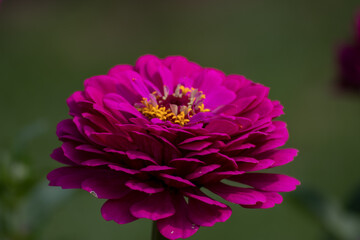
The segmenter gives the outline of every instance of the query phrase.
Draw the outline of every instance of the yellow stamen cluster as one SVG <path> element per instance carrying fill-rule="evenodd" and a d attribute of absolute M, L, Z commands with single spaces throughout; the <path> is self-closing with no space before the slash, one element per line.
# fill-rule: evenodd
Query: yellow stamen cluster
<path fill-rule="evenodd" d="M 151 119 L 152 118 L 158 118 L 161 120 L 165 121 L 169 119 L 173 114 L 170 109 L 166 109 L 165 107 L 159 107 L 159 105 L 153 106 L 155 105 L 150 104 L 146 98 L 142 98 L 144 99 L 140 102 L 146 107 L 138 108 L 138 109 L 142 114 Z"/>
<path fill-rule="evenodd" d="M 163 121 L 169 121 L 176 124 L 183 126 L 189 122 L 191 117 L 195 114 L 199 112 L 209 112 L 211 109 L 206 109 L 203 103 L 198 101 L 205 99 L 205 94 L 192 88 L 188 88 L 181 85 L 178 85 L 177 89 L 173 95 L 173 96 L 178 97 L 185 95 L 189 96 L 189 101 L 188 106 L 181 106 L 179 109 L 178 106 L 170 106 L 170 108 L 166 108 L 165 106 L 162 106 L 161 101 L 165 101 L 168 95 L 161 96 L 156 92 L 152 93 L 153 98 L 149 101 L 147 98 L 143 98 L 141 102 L 137 108 L 143 115 L 150 119 L 157 118 Z M 194 106 L 196 110 L 192 110 L 192 106 Z"/>
<path fill-rule="evenodd" d="M 170 121 L 177 124 L 183 126 L 190 121 L 190 120 L 186 118 L 186 116 L 184 112 L 180 112 L 180 113 L 176 115 L 169 109 L 164 108 L 166 107 L 159 107 L 159 105 L 154 106 L 148 102 L 146 98 L 143 98 L 142 102 L 140 102 L 146 106 L 138 109 L 143 115 L 151 119 L 153 118 L 157 118 L 163 121 Z"/>

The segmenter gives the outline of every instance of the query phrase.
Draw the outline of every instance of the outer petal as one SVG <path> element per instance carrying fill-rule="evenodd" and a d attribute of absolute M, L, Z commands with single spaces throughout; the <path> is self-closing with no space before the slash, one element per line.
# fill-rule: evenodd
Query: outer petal
<path fill-rule="evenodd" d="M 256 158 L 261 159 L 265 159 L 263 158 L 273 159 L 274 161 L 274 165 L 273 163 L 272 167 L 280 166 L 288 163 L 291 162 L 298 153 L 298 150 L 296 149 L 275 149 L 277 150 L 272 150 L 261 154 Z"/>
<path fill-rule="evenodd" d="M 101 213 L 104 219 L 108 221 L 113 220 L 117 223 L 120 224 L 125 224 L 134 221 L 138 219 L 131 214 L 130 210 L 130 206 L 144 197 L 144 195 L 136 192 L 133 192 L 120 199 L 112 199 L 105 202 L 101 209 Z"/>
<path fill-rule="evenodd" d="M 62 141 L 66 140 L 70 140 L 74 141 L 83 142 L 84 140 L 84 138 L 82 137 L 72 119 L 65 119 L 58 123 L 56 133 L 60 140 Z"/>
<path fill-rule="evenodd" d="M 190 189 L 186 189 L 183 191 L 182 192 L 184 195 L 185 196 L 202 202 L 208 205 L 212 205 L 217 206 L 222 208 L 226 208 L 227 205 L 224 204 L 209 197 L 201 191 L 196 188 L 192 188 Z"/>
<path fill-rule="evenodd" d="M 117 174 L 120 176 L 114 176 L 110 177 L 106 176 L 96 177 L 89 179 L 86 180 L 82 182 L 82 189 L 86 190 L 94 195 L 99 198 L 108 199 L 116 199 L 121 198 L 128 194 L 131 190 L 127 188 L 124 184 L 128 177 L 124 174 Z"/>
<path fill-rule="evenodd" d="M 184 239 L 189 237 L 196 233 L 199 227 L 199 226 L 195 224 L 188 219 L 188 207 L 182 195 L 177 195 L 174 199 L 175 209 L 176 207 L 176 213 L 170 217 L 164 219 L 158 220 L 157 225 L 159 230 L 162 235 L 171 240 L 176 239 L 182 238 Z"/>
<path fill-rule="evenodd" d="M 281 203 L 283 199 L 281 195 L 275 192 L 263 192 L 264 196 L 266 197 L 266 201 L 263 203 L 258 203 L 254 205 L 242 205 L 243 207 L 248 208 L 260 208 L 262 209 L 267 208 L 271 208 L 275 206 L 275 204 L 279 204 Z"/>
<path fill-rule="evenodd" d="M 101 176 L 105 177 L 109 175 L 110 174 L 114 174 L 111 170 L 95 168 L 79 167 L 61 167 L 63 168 L 58 168 L 54 170 L 47 175 L 48 180 L 50 181 L 49 185 L 52 186 L 59 186 L 63 188 L 64 189 L 81 188 L 81 185 L 83 181 L 87 179 L 92 178 L 95 176 Z"/>
<path fill-rule="evenodd" d="M 175 209 L 171 199 L 171 194 L 167 191 L 163 192 L 150 195 L 149 195 L 143 200 L 139 202 L 138 202 L 131 206 L 130 211 L 132 215 L 138 218 L 147 218 L 155 221 L 161 219 L 166 218 L 171 216 L 175 214 Z"/>
<path fill-rule="evenodd" d="M 201 226 L 205 226 L 209 227 L 214 225 L 217 222 L 224 222 L 230 217 L 232 212 L 230 207 L 226 206 L 225 208 L 214 205 L 210 205 L 192 198 L 189 198 L 189 219 L 194 223 Z"/>
<path fill-rule="evenodd" d="M 231 180 L 245 184 L 264 191 L 279 192 L 286 192 L 295 190 L 297 185 L 300 185 L 300 182 L 296 179 L 292 177 L 286 175 L 266 173 L 247 173 L 241 175 L 230 177 Z"/>
<path fill-rule="evenodd" d="M 61 163 L 68 165 L 78 165 L 76 164 L 68 158 L 64 156 L 64 152 L 63 152 L 62 148 L 58 148 L 53 151 L 53 152 L 50 156 L 55 160 Z"/>
<path fill-rule="evenodd" d="M 236 187 L 228 185 L 221 183 L 216 183 L 209 186 L 206 186 L 206 188 L 228 201 L 238 204 L 245 205 L 254 205 L 258 203 L 259 202 L 265 202 L 266 200 L 265 196 L 260 192 L 252 189 L 246 188 Z"/>
<path fill-rule="evenodd" d="M 167 174 L 163 173 L 162 173 L 159 175 L 167 185 L 178 188 L 191 187 L 195 187 L 195 185 L 191 182 L 190 181 L 180 177 Z"/>
<path fill-rule="evenodd" d="M 153 181 L 149 180 L 143 181 L 139 181 L 134 179 L 130 179 L 124 184 L 128 187 L 133 190 L 139 191 L 150 194 L 162 192 L 164 189 L 164 188 L 160 183 Z"/>

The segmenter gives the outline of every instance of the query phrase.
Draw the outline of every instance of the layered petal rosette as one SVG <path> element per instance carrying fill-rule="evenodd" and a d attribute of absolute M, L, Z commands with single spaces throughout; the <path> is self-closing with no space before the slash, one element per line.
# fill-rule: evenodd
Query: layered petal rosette
<path fill-rule="evenodd" d="M 353 42 L 350 44 L 345 45 L 341 47 L 338 54 L 339 56 L 340 73 L 339 80 L 339 85 L 342 89 L 360 93 L 360 10 L 355 21 L 355 36 Z"/>
<path fill-rule="evenodd" d="M 139 58 L 134 66 L 128 65 L 119 65 L 112 68 L 107 75 L 97 76 L 87 79 L 84 84 L 84 91 L 78 91 L 71 95 L 67 101 L 72 118 L 64 120 L 58 124 L 57 134 L 63 145 L 52 153 L 51 157 L 66 166 L 54 170 L 47 175 L 51 185 L 65 188 L 82 188 L 98 198 L 107 199 L 101 210 L 103 218 L 123 224 L 142 218 L 147 218 L 157 222 L 157 226 L 161 234 L 169 239 L 187 238 L 195 233 L 200 226 L 212 226 L 217 222 L 224 222 L 231 216 L 231 210 L 226 201 L 234 203 L 246 208 L 269 208 L 283 201 L 279 192 L 293 191 L 300 182 L 290 176 L 259 171 L 287 164 L 297 155 L 297 149 L 279 149 L 288 140 L 288 133 L 285 122 L 273 120 L 283 114 L 283 108 L 278 101 L 273 101 L 268 98 L 269 88 L 251 81 L 240 75 L 227 75 L 216 69 L 202 67 L 180 56 L 172 56 L 160 59 L 152 55 L 146 55 Z M 221 203 L 205 194 L 204 188 L 226 200 Z"/>

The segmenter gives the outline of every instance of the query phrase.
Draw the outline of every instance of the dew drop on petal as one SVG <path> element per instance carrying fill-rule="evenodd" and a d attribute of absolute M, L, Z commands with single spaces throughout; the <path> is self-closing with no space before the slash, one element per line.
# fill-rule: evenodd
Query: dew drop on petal
<path fill-rule="evenodd" d="M 98 197 L 95 191 L 90 191 L 90 194 L 97 198 L 98 198 Z"/>
<path fill-rule="evenodd" d="M 170 234 L 174 234 L 174 231 L 171 231 Z"/>

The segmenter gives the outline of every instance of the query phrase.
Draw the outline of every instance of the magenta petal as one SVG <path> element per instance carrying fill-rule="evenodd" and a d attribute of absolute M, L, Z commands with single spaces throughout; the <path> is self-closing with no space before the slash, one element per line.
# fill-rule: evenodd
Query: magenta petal
<path fill-rule="evenodd" d="M 204 128 L 210 132 L 221 133 L 225 133 L 229 135 L 231 135 L 235 133 L 239 130 L 239 126 L 227 120 L 220 119 L 217 119 L 213 120 Z"/>
<path fill-rule="evenodd" d="M 123 65 L 117 65 L 111 68 L 108 73 L 109 76 L 117 77 L 119 78 L 123 72 L 124 73 L 125 71 L 132 70 L 133 68 L 133 66 L 125 64 L 121 64 Z"/>
<path fill-rule="evenodd" d="M 266 200 L 265 196 L 260 192 L 252 189 L 232 186 L 221 183 L 217 183 L 213 184 L 209 185 L 211 186 L 206 186 L 206 188 L 228 201 L 234 203 L 244 205 L 253 205 L 258 203 L 259 202 L 265 202 Z"/>
<path fill-rule="evenodd" d="M 245 174 L 229 178 L 234 181 L 246 184 L 260 190 L 274 192 L 286 192 L 295 190 L 297 185 L 300 185 L 300 182 L 296 179 L 292 177 L 286 175 L 266 173 L 247 173 Z"/>
<path fill-rule="evenodd" d="M 236 99 L 232 104 L 236 106 L 237 107 L 227 110 L 230 112 L 227 112 L 228 114 L 231 113 L 231 115 L 238 115 L 236 114 L 240 113 L 250 105 L 257 97 L 255 96 L 249 96 L 251 97 L 240 98 Z"/>
<path fill-rule="evenodd" d="M 125 100 L 124 99 L 124 98 L 117 94 L 111 93 L 112 94 L 107 94 L 104 98 L 104 102 L 107 107 L 111 109 L 118 110 L 123 112 L 128 113 L 139 118 L 144 118 L 144 116 L 135 108 Z"/>
<path fill-rule="evenodd" d="M 157 221 L 157 226 L 161 234 L 165 237 L 171 240 L 182 238 L 184 239 L 189 237 L 196 233 L 199 228 L 199 226 L 190 221 L 188 217 L 188 207 L 183 196 L 179 196 L 174 197 L 174 203 L 176 211 L 175 214 L 167 218 L 161 219 Z"/>
<path fill-rule="evenodd" d="M 189 198 L 189 220 L 194 223 L 201 226 L 205 226 L 209 227 L 213 226 L 216 222 L 224 222 L 230 218 L 232 212 L 230 207 L 226 206 L 225 208 L 214 205 L 212 205 L 206 204 L 201 201 L 196 200 L 192 198 Z"/>
<path fill-rule="evenodd" d="M 135 145 L 122 135 L 110 133 L 98 133 L 94 132 L 90 134 L 89 138 L 99 145 L 101 145 L 105 146 L 109 148 L 113 148 L 121 150 L 125 149 L 128 150 L 133 150 L 135 147 Z"/>
<path fill-rule="evenodd" d="M 169 94 L 172 94 L 173 92 L 174 86 L 174 82 L 172 74 L 167 67 L 163 66 L 159 66 L 158 71 L 155 75 L 154 73 L 154 79 L 157 78 L 161 79 L 162 83 L 162 86 L 166 86 L 169 90 Z"/>
<path fill-rule="evenodd" d="M 153 164 L 157 164 L 155 160 L 150 157 L 149 155 L 142 152 L 131 150 L 129 151 L 126 152 L 126 153 L 130 160 L 131 159 L 141 159 L 152 163 Z"/>
<path fill-rule="evenodd" d="M 221 165 L 223 169 L 225 168 L 228 170 L 237 170 L 237 164 L 233 158 L 227 156 L 227 155 L 219 153 L 216 153 L 211 156 L 213 157 L 209 157 L 206 159 L 203 160 L 208 163 L 221 164 Z"/>
<path fill-rule="evenodd" d="M 187 150 L 196 151 L 200 151 L 204 149 L 212 144 L 211 142 L 203 141 L 195 141 L 197 142 L 193 142 L 185 144 L 179 145 L 179 148 Z"/>
<path fill-rule="evenodd" d="M 272 167 L 280 166 L 288 163 L 291 162 L 298 153 L 298 150 L 296 149 L 275 149 L 277 150 L 273 150 L 263 153 L 258 156 L 258 158 L 266 158 L 274 160 L 274 165 L 273 163 Z"/>
<path fill-rule="evenodd" d="M 120 158 L 120 156 L 122 157 L 126 155 L 127 154 L 123 151 L 117 150 L 110 148 L 104 148 L 105 153 L 106 152 L 113 153 L 119 156 Z"/>
<path fill-rule="evenodd" d="M 270 99 L 266 99 L 260 103 L 256 108 L 255 110 L 254 108 L 254 112 L 259 114 L 261 116 L 266 116 L 270 114 L 270 113 L 273 109 L 273 105 Z"/>
<path fill-rule="evenodd" d="M 145 193 L 152 194 L 156 193 L 161 192 L 165 189 L 164 188 L 160 183 L 154 181 L 148 180 L 144 181 L 134 180 L 136 179 L 133 179 L 129 180 L 124 184 L 128 187 L 133 190 L 140 191 Z"/>
<path fill-rule="evenodd" d="M 89 99 L 83 91 L 76 91 L 78 92 L 74 92 L 66 101 L 69 107 L 69 115 L 74 116 L 80 115 L 83 111 L 92 106 L 93 102 Z"/>
<path fill-rule="evenodd" d="M 104 75 L 99 75 L 101 76 L 96 76 L 86 79 L 84 83 L 85 88 L 90 86 L 95 88 L 96 89 L 100 90 L 98 91 L 104 94 L 114 92 L 116 92 L 116 85 L 115 85 L 118 81 L 116 78 Z"/>
<path fill-rule="evenodd" d="M 234 160 L 239 163 L 239 162 L 242 163 L 240 162 L 251 163 L 258 163 L 259 161 L 253 158 L 240 156 L 238 157 L 233 157 Z"/>
<path fill-rule="evenodd" d="M 191 182 L 190 181 L 177 176 L 173 176 L 168 174 L 162 173 L 159 175 L 167 185 L 178 188 L 189 187 L 195 187 L 195 185 Z"/>
<path fill-rule="evenodd" d="M 53 151 L 53 152 L 50 156 L 50 157 L 59 162 L 67 165 L 74 165 L 72 166 L 78 165 L 76 164 L 68 158 L 64 156 L 64 152 L 63 152 L 62 148 L 58 148 Z"/>
<path fill-rule="evenodd" d="M 214 90 L 211 94 L 207 94 L 204 103 L 207 107 L 211 109 L 215 109 L 216 107 L 229 104 L 232 102 L 236 99 L 236 94 L 232 91 L 224 87 L 219 87 L 215 92 Z"/>
<path fill-rule="evenodd" d="M 112 170 L 94 168 L 78 167 L 62 167 L 56 169 L 52 171 L 47 175 L 47 179 L 50 181 L 49 186 L 59 186 L 64 189 L 81 188 L 81 186 L 82 182 L 89 178 L 91 178 L 97 176 L 106 176 L 109 174 L 113 174 Z"/>
<path fill-rule="evenodd" d="M 70 140 L 74 141 L 83 142 L 84 140 L 84 138 L 82 137 L 72 119 L 66 119 L 58 123 L 56 133 L 60 140 L 64 141 L 65 140 Z"/>
<path fill-rule="evenodd" d="M 162 142 L 163 148 L 162 152 L 163 157 L 163 161 L 167 163 L 168 162 L 172 159 L 177 158 L 179 158 L 182 154 L 178 148 L 175 145 L 165 138 L 161 136 L 158 136 L 158 137 Z"/>
<path fill-rule="evenodd" d="M 139 200 L 143 199 L 144 195 L 139 193 L 131 193 L 120 199 L 111 199 L 105 202 L 101 209 L 101 213 L 103 217 L 106 221 L 108 221 L 112 220 L 119 224 L 124 224 L 129 223 L 138 219 L 138 218 L 133 216 L 130 211 L 130 207 L 136 202 L 141 201 Z"/>
<path fill-rule="evenodd" d="M 104 154 L 104 152 L 95 147 L 91 145 L 85 144 L 81 144 L 83 145 L 78 145 L 78 146 L 74 148 L 77 150 L 79 150 L 91 153 Z"/>
<path fill-rule="evenodd" d="M 273 160 L 269 159 L 262 159 L 264 160 L 260 160 L 256 163 L 238 163 L 238 165 L 239 169 L 240 169 L 247 172 L 256 171 L 257 171 L 269 168 L 273 166 L 274 162 Z"/>
<path fill-rule="evenodd" d="M 172 159 L 169 163 L 169 165 L 172 165 L 176 167 L 180 166 L 182 164 L 186 164 L 184 165 L 189 164 L 189 165 L 196 164 L 204 164 L 203 162 L 197 159 L 193 158 L 175 158 L 177 159 Z"/>
<path fill-rule="evenodd" d="M 214 118 L 215 114 L 211 112 L 200 112 L 196 114 L 190 119 L 189 125 L 192 126 L 198 126 L 198 128 L 202 128 L 202 123 L 206 123 L 210 121 L 210 120 Z"/>
<path fill-rule="evenodd" d="M 184 57 L 180 56 L 167 56 L 163 61 L 164 64 L 169 67 L 174 77 L 174 81 L 180 83 L 184 84 L 185 87 L 191 87 L 193 79 L 189 77 L 202 70 L 201 69 L 201 68 L 198 64 L 191 62 Z"/>
<path fill-rule="evenodd" d="M 199 77 L 194 80 L 194 86 L 192 86 L 196 88 L 198 87 L 207 95 L 214 93 L 217 93 L 219 88 L 222 88 L 221 84 L 225 77 L 224 73 L 219 70 L 211 68 L 205 68 L 199 76 Z"/>
<path fill-rule="evenodd" d="M 168 164 L 176 169 L 176 173 L 180 176 L 183 176 L 193 172 L 199 165 L 204 165 L 204 162 L 194 158 L 178 158 L 171 160 Z"/>
<path fill-rule="evenodd" d="M 83 189 L 91 193 L 95 196 L 99 198 L 110 199 L 116 199 L 121 198 L 128 194 L 130 191 L 124 184 L 127 178 L 127 176 L 121 176 L 121 174 L 117 174 L 120 176 L 106 177 L 108 176 L 90 178 L 82 182 L 82 189 Z"/>
<path fill-rule="evenodd" d="M 172 202 L 171 195 L 166 191 L 163 192 L 150 195 L 149 195 L 143 200 L 132 205 L 130 209 L 132 215 L 138 218 L 145 218 L 150 219 L 155 221 L 161 219 L 166 218 L 171 216 L 175 214 L 175 209 Z"/>
<path fill-rule="evenodd" d="M 279 101 L 275 100 L 276 101 L 272 101 L 273 107 L 273 109 L 271 113 L 270 114 L 271 117 L 274 118 L 279 117 L 279 116 L 284 114 L 283 107 L 280 103 Z"/>
<path fill-rule="evenodd" d="M 154 83 L 158 90 L 162 89 L 162 84 L 161 79 L 156 79 L 157 81 L 154 80 L 153 77 L 158 70 L 159 68 L 162 64 L 159 58 L 153 55 L 144 55 L 137 59 L 135 66 L 135 70 L 140 73 L 140 75 L 144 76 L 148 79 L 152 81 Z"/>
<path fill-rule="evenodd" d="M 192 198 L 205 203 L 208 205 L 214 205 L 225 209 L 226 205 L 213 199 L 209 197 L 201 191 L 195 188 L 191 188 L 189 189 L 184 189 L 186 190 L 182 191 L 183 195 L 187 197 Z"/>
<path fill-rule="evenodd" d="M 133 132 L 129 132 L 130 135 L 133 140 L 136 144 L 139 151 L 143 152 L 149 155 L 157 162 L 161 162 L 162 158 L 162 156 L 163 148 L 161 143 L 153 137 L 147 134 L 142 133 L 134 131 Z"/>
<path fill-rule="evenodd" d="M 122 172 L 133 175 L 139 173 L 140 171 L 133 169 L 126 168 L 121 166 L 115 165 L 111 165 L 113 164 L 109 165 L 110 168 L 114 170 Z"/>
<path fill-rule="evenodd" d="M 217 164 L 210 164 L 212 165 L 202 166 L 194 170 L 194 172 L 193 172 L 185 177 L 185 178 L 190 180 L 198 178 L 221 167 L 221 165 Z"/>
<path fill-rule="evenodd" d="M 72 143 L 68 142 L 64 142 L 61 147 L 63 151 L 65 157 L 78 164 L 80 164 L 84 161 L 92 158 L 96 158 L 97 154 L 95 155 L 91 153 L 86 153 L 80 152 L 80 151 L 75 149 L 76 145 Z"/>
<path fill-rule="evenodd" d="M 219 152 L 221 150 L 219 149 L 212 148 L 210 149 L 206 149 L 199 152 L 192 152 L 186 155 L 185 158 L 191 158 L 195 156 L 203 156 L 208 155 Z"/>
<path fill-rule="evenodd" d="M 173 167 L 163 166 L 154 165 L 150 165 L 146 167 L 145 167 L 139 170 L 142 172 L 173 172 L 175 169 Z"/>
<path fill-rule="evenodd" d="M 80 164 L 84 166 L 89 166 L 93 167 L 98 166 L 108 165 L 112 163 L 111 162 L 101 159 L 92 159 L 84 161 Z"/>
<path fill-rule="evenodd" d="M 88 120 L 89 124 L 95 126 L 93 127 L 97 129 L 100 131 L 110 131 L 108 132 L 114 131 L 114 126 L 110 124 L 110 122 L 104 117 L 100 115 L 95 115 L 99 113 L 96 112 L 92 114 L 88 113 L 82 113 L 81 115 L 84 119 L 85 121 Z"/>
<path fill-rule="evenodd" d="M 263 209 L 267 208 L 271 208 L 275 206 L 275 204 L 279 204 L 282 203 L 283 198 L 282 197 L 279 193 L 273 192 L 263 192 L 264 196 L 266 197 L 266 201 L 263 203 L 258 203 L 254 205 L 242 205 L 243 207 L 248 208 L 259 208 Z"/>
<path fill-rule="evenodd" d="M 243 76 L 235 74 L 231 74 L 227 76 L 226 75 L 226 80 L 224 82 L 224 86 L 234 91 L 237 91 L 240 87 L 244 87 L 245 83 L 250 81 L 248 80 Z"/>
<path fill-rule="evenodd" d="M 226 179 L 231 176 L 234 176 L 239 175 L 244 173 L 244 171 L 222 171 L 220 172 L 211 172 L 201 177 L 201 179 L 197 180 L 200 183 L 205 185 L 221 181 L 222 179 Z"/>
<path fill-rule="evenodd" d="M 128 79 L 128 81 L 132 86 L 134 88 L 135 92 L 139 93 L 142 97 L 147 98 L 149 97 L 150 93 L 144 82 L 144 81 L 141 75 L 134 71 L 130 70 L 123 72 L 123 76 Z"/>
<path fill-rule="evenodd" d="M 180 144 L 180 145 L 193 142 L 199 141 L 207 139 L 208 139 L 212 136 L 198 136 L 196 137 L 188 138 L 182 142 L 178 144 Z"/>
<path fill-rule="evenodd" d="M 257 146 L 251 143 L 242 143 L 244 144 L 240 144 L 236 146 L 234 146 L 234 145 L 229 148 L 224 149 L 224 152 L 228 152 L 240 150 L 249 149 L 256 147 Z"/>
<path fill-rule="evenodd" d="M 284 145 L 287 139 L 274 139 L 267 142 L 261 146 L 259 146 L 254 150 L 253 154 L 257 154 L 265 152 L 269 150 L 276 149 L 274 148 L 280 147 Z"/>

